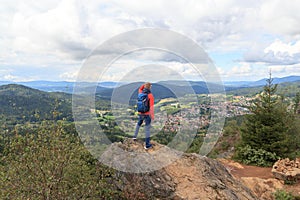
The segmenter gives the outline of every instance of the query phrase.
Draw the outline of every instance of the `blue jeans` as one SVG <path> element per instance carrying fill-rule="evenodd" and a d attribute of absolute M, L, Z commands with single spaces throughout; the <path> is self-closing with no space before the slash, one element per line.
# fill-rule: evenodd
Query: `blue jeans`
<path fill-rule="evenodd" d="M 138 134 L 141 124 L 142 126 L 143 121 L 145 121 L 145 139 L 146 147 L 149 148 L 147 147 L 151 146 L 150 141 L 150 133 L 151 121 L 151 117 L 148 115 L 141 115 L 140 113 L 139 117 L 138 122 L 137 122 L 135 131 L 134 138 L 136 138 Z"/>

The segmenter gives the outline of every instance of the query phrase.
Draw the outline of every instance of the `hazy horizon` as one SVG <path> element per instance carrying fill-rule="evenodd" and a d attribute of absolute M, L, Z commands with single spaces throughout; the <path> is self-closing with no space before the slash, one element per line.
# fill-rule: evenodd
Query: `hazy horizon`
<path fill-rule="evenodd" d="M 63 82 L 72 83 L 76 83 L 76 81 L 60 80 L 39 80 L 21 81 L 10 81 L 0 80 L 0 82 L 17 83 L 21 83 L 38 82 L 50 82 L 54 83 Z M 230 81 L 232 80 L 224 81 L 223 82 L 223 83 L 238 82 L 255 82 L 259 81 L 270 78 L 268 77 L 264 77 L 266 78 L 262 78 L 254 80 L 236 80 Z M 141 82 L 145 82 L 143 81 L 133 81 L 121 82 L 115 81 L 103 80 L 99 82 L 89 82 L 92 83 L 124 83 Z M 181 81 L 202 82 L 200 81 L 206 82 L 203 80 L 175 80 L 171 79 L 169 80 L 165 80 L 153 81 L 153 83 L 163 82 L 166 81 Z M 291 76 L 276 77 L 272 77 L 272 79 L 279 79 L 293 77 L 299 77 L 299 81 L 300 80 L 300 76 L 294 75 L 289 75 Z M 88 81 L 84 81 L 84 82 L 89 83 Z"/>

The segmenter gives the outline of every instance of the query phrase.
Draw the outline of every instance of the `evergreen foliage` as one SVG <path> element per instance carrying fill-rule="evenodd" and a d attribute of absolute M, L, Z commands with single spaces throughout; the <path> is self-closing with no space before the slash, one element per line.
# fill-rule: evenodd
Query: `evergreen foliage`
<path fill-rule="evenodd" d="M 272 84 L 272 79 L 270 74 L 270 78 L 268 79 L 263 91 L 258 96 L 249 108 L 249 110 L 253 113 L 247 116 L 244 124 L 241 129 L 242 133 L 242 140 L 241 147 L 246 147 L 248 146 L 252 149 L 258 151 L 262 150 L 278 156 L 283 157 L 287 156 L 296 149 L 290 148 L 290 143 L 292 138 L 290 137 L 293 133 L 294 123 L 294 115 L 288 111 L 288 107 L 283 100 L 285 98 L 276 95 L 277 85 Z M 244 152 L 237 152 L 237 155 L 244 155 Z M 243 148 L 240 148 L 239 151 L 243 150 Z M 240 160 L 244 160 L 241 157 Z"/>

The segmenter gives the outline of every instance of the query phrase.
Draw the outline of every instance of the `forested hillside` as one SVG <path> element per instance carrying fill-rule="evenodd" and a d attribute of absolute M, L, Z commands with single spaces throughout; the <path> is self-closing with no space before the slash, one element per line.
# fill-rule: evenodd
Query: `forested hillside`
<path fill-rule="evenodd" d="M 0 86 L 0 112 L 3 118 L 7 119 L 13 123 L 28 122 L 34 122 L 44 120 L 56 120 L 63 119 L 71 121 L 72 120 L 71 101 L 71 95 L 64 93 L 50 93 L 41 91 L 24 86 L 20 85 L 11 84 L 7 85 Z"/>

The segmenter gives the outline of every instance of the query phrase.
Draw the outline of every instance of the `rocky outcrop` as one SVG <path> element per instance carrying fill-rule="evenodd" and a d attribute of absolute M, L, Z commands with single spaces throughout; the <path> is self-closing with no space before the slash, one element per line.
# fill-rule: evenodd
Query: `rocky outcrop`
<path fill-rule="evenodd" d="M 115 176 L 115 184 L 124 194 L 126 198 L 131 199 L 188 199 L 215 200 L 220 199 L 229 200 L 227 199 L 236 200 L 253 200 L 257 199 L 250 189 L 243 185 L 240 181 L 236 180 L 220 162 L 197 154 L 186 154 L 184 153 L 177 159 L 160 169 L 143 173 L 124 172 L 118 171 Z M 117 147 L 126 151 L 127 152 L 142 152 L 146 155 L 150 156 L 160 149 L 166 147 L 157 143 L 153 142 L 154 148 L 150 150 L 144 150 L 142 141 L 135 142 L 127 138 L 123 143 L 114 143 L 112 149 Z M 111 151 L 106 152 L 106 156 L 113 155 Z M 161 155 L 162 159 L 166 159 L 169 155 Z M 167 154 L 169 151 L 166 150 L 161 152 Z M 138 167 L 139 171 L 143 165 L 139 165 Z M 113 162 L 114 158 L 110 160 Z M 136 167 L 138 164 L 134 164 Z M 173 154 L 170 155 L 172 158 Z"/>
<path fill-rule="evenodd" d="M 274 199 L 274 193 L 279 189 L 283 189 L 283 183 L 281 183 L 281 181 L 274 178 L 264 179 L 256 177 L 241 177 L 242 182 L 250 189 L 251 189 L 260 200 L 270 200 Z"/>
<path fill-rule="evenodd" d="M 293 182 L 299 182 L 300 180 L 300 158 L 294 159 L 296 160 L 291 160 L 287 158 L 279 160 L 273 165 L 272 172 L 275 177 L 286 182 L 292 181 Z"/>

